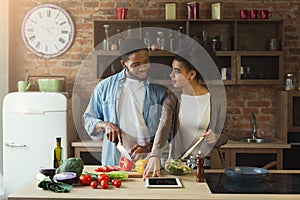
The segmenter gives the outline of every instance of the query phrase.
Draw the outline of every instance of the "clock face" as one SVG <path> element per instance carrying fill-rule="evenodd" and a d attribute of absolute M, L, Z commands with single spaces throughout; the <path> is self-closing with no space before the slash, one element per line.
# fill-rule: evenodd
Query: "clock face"
<path fill-rule="evenodd" d="M 36 7 L 29 11 L 25 17 L 23 22 L 22 29 L 22 34 L 23 40 L 26 46 L 35 54 L 42 57 L 49 58 L 58 56 L 62 54 L 69 48 L 72 43 L 74 36 L 74 25 L 72 20 L 68 13 L 63 9 L 57 6 L 50 4 L 45 4 Z"/>

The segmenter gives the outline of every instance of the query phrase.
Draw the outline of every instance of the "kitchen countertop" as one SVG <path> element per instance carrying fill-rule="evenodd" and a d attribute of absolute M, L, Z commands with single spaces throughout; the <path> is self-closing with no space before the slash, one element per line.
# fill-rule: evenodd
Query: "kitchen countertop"
<path fill-rule="evenodd" d="M 287 149 L 291 148 L 291 146 L 290 144 L 285 142 L 278 139 L 275 140 L 277 141 L 272 142 L 254 143 L 241 142 L 232 140 L 228 140 L 227 144 L 221 146 L 222 149 L 235 148 L 262 148 L 266 149 L 270 148 L 275 149 Z"/>
<path fill-rule="evenodd" d="M 144 182 L 139 178 L 130 178 L 126 181 L 123 182 L 121 188 L 110 187 L 106 190 L 100 189 L 93 189 L 88 186 L 76 186 L 68 193 L 56 193 L 49 191 L 40 189 L 37 187 L 38 181 L 33 181 L 9 196 L 7 200 L 23 200 L 27 199 L 42 200 L 49 200 L 58 199 L 65 200 L 76 199 L 80 200 L 87 199 L 93 200 L 98 199 L 100 200 L 105 199 L 147 199 L 151 200 L 156 199 L 216 199 L 230 200 L 235 199 L 251 200 L 256 199 L 256 200 L 263 199 L 263 200 L 290 199 L 300 199 L 300 195 L 282 194 L 212 194 L 206 182 L 200 183 L 195 182 L 195 172 L 184 176 L 180 176 L 180 179 L 184 187 L 177 189 L 172 188 L 150 189 L 146 188 Z M 300 170 L 270 170 L 269 173 L 300 173 Z M 205 173 L 218 173 L 223 170 L 206 170 Z M 84 170 L 89 171 L 95 169 L 95 166 L 86 166 Z"/>

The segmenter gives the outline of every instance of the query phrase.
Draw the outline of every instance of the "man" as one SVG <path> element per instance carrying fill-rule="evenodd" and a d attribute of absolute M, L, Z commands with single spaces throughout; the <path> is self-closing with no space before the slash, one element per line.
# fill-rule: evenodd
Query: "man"
<path fill-rule="evenodd" d="M 101 81 L 95 88 L 93 92 L 88 106 L 84 114 L 85 126 L 86 130 L 92 138 L 103 135 L 102 160 L 102 165 L 119 165 L 120 153 L 116 148 L 116 143 L 121 142 L 127 150 L 136 145 L 150 149 L 135 151 L 138 152 L 150 152 L 153 140 L 158 125 L 161 112 L 161 108 L 166 95 L 166 90 L 163 86 L 150 82 L 148 78 L 148 72 L 150 68 L 150 63 L 148 50 L 146 45 L 140 39 L 127 39 L 120 45 L 121 65 L 124 67 L 122 71 Z"/>

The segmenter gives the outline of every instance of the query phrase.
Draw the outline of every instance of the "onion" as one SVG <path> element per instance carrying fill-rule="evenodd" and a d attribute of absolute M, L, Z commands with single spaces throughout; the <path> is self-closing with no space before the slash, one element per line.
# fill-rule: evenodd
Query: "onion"
<path fill-rule="evenodd" d="M 76 173 L 72 172 L 64 172 L 56 174 L 55 174 L 53 178 L 55 180 L 59 182 L 63 182 L 69 184 L 77 183 L 78 182 L 78 178 Z"/>

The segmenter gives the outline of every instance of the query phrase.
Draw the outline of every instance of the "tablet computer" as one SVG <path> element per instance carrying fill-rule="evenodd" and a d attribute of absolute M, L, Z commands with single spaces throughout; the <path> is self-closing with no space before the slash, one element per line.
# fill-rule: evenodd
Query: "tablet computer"
<path fill-rule="evenodd" d="M 177 177 L 148 177 L 147 179 L 146 177 L 145 183 L 147 188 L 178 188 L 182 187 L 182 185 L 180 179 Z"/>

